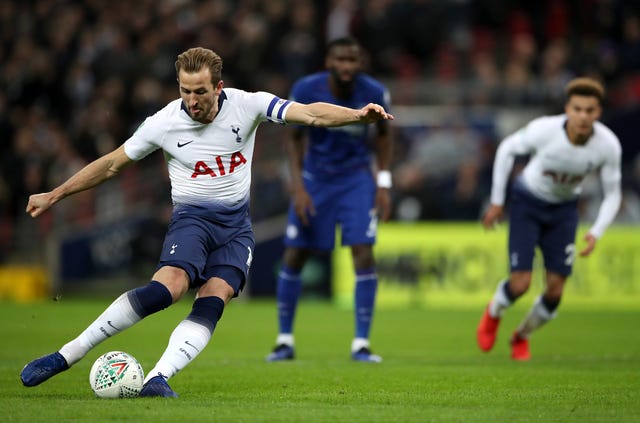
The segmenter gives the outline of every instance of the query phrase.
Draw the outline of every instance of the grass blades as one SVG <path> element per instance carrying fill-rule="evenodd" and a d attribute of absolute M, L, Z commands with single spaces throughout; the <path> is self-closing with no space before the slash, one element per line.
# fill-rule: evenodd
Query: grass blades
<path fill-rule="evenodd" d="M 152 367 L 163 351 L 173 327 L 190 311 L 190 301 L 184 300 L 99 345 L 71 369 L 35 388 L 23 388 L 18 377 L 22 366 L 35 357 L 54 351 L 81 332 L 109 303 L 102 300 L 65 299 L 61 301 L 23 305 L 0 302 L 0 412 L 6 422 L 371 422 L 640 422 L 640 313 L 636 310 L 589 310 L 583 307 L 562 306 L 558 318 L 534 334 L 531 340 L 532 361 L 521 364 L 509 360 L 508 338 L 529 306 L 520 303 L 504 317 L 497 345 L 492 353 L 483 353 L 475 346 L 475 329 L 483 308 L 465 308 L 380 310 L 376 312 L 372 337 L 373 351 L 385 358 L 382 364 L 353 363 L 348 357 L 353 328 L 352 312 L 319 302 L 304 302 L 299 306 L 296 326 L 297 358 L 294 362 L 266 363 L 263 358 L 273 346 L 276 333 L 276 311 L 274 301 L 238 301 L 229 305 L 208 347 L 190 366 L 170 380 L 171 387 L 181 396 L 177 399 L 152 399 L 102 400 L 94 397 L 88 382 L 89 368 L 99 355 L 110 350 L 124 350 L 134 355 L 146 370 Z"/>

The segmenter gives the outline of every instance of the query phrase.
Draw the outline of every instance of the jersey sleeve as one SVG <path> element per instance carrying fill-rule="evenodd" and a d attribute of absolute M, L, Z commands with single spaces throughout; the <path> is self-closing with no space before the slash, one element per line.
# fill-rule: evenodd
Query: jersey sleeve
<path fill-rule="evenodd" d="M 145 157 L 162 146 L 162 142 L 166 133 L 166 121 L 163 126 L 164 119 L 162 113 L 159 112 L 154 115 L 147 118 L 136 130 L 129 139 L 126 140 L 124 144 L 125 154 L 131 159 L 137 161 Z"/>
<path fill-rule="evenodd" d="M 545 133 L 544 127 L 546 126 L 544 118 L 540 118 L 532 121 L 527 125 L 516 132 L 506 137 L 500 144 L 496 152 L 494 163 L 492 179 L 491 204 L 498 205 L 504 205 L 508 180 L 510 176 L 516 156 L 534 153 L 537 147 L 545 139 L 541 135 Z"/>
<path fill-rule="evenodd" d="M 287 99 L 283 99 L 270 93 L 264 92 L 258 92 L 254 93 L 250 93 L 249 96 L 248 107 L 254 109 L 251 111 L 262 120 L 266 120 L 282 124 L 286 123 L 286 112 L 293 102 Z"/>

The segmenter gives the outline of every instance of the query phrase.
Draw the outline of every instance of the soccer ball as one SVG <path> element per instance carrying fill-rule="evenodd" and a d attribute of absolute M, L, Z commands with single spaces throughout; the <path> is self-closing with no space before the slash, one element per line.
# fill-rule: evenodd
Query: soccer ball
<path fill-rule="evenodd" d="M 91 388 L 98 398 L 118 398 L 137 397 L 143 385 L 144 375 L 142 367 L 136 359 L 130 354 L 120 351 L 112 351 L 104 354 L 95 361 L 91 369 L 89 379 Z"/>

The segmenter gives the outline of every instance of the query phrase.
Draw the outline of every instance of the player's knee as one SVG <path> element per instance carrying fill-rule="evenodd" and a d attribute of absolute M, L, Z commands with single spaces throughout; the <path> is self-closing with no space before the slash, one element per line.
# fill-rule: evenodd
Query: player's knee
<path fill-rule="evenodd" d="M 528 291 L 531 282 L 531 272 L 513 272 L 510 278 L 509 287 L 512 294 L 516 299 Z"/>
<path fill-rule="evenodd" d="M 283 256 L 283 261 L 286 266 L 291 269 L 297 270 L 301 270 L 305 263 L 308 256 L 308 252 L 306 250 L 298 248 L 287 248 Z"/>
<path fill-rule="evenodd" d="M 180 299 L 189 290 L 189 278 L 186 272 L 181 268 L 170 266 L 165 266 L 158 270 L 153 276 L 153 280 L 157 281 L 164 285 L 170 292 L 174 303 Z"/>
<path fill-rule="evenodd" d="M 375 264 L 372 247 L 367 245 L 362 245 L 358 246 L 352 246 L 352 256 L 354 265 L 356 269 L 363 269 L 372 268 Z"/>
<path fill-rule="evenodd" d="M 552 298 L 561 298 L 566 280 L 566 276 L 560 274 L 552 271 L 548 271 L 546 275 L 546 283 L 545 296 Z"/>
<path fill-rule="evenodd" d="M 557 299 L 558 301 L 561 299 L 563 292 L 563 284 L 559 284 L 551 285 L 553 284 L 548 284 L 546 289 L 545 290 L 545 297 L 552 299 Z"/>
<path fill-rule="evenodd" d="M 224 280 L 215 276 L 202 286 L 198 291 L 198 297 L 218 297 L 222 299 L 226 304 L 234 297 L 235 293 L 234 288 L 228 283 Z"/>

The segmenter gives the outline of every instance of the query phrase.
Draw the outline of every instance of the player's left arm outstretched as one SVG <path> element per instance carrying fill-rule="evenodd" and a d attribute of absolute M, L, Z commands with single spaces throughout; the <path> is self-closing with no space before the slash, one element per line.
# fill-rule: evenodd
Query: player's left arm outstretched
<path fill-rule="evenodd" d="M 622 196 L 620 182 L 621 182 L 620 157 L 620 151 L 615 156 L 606 162 L 601 169 L 600 174 L 601 183 L 604 197 L 602 202 L 595 222 L 588 232 L 583 238 L 587 245 L 579 252 L 580 256 L 585 257 L 590 255 L 595 248 L 597 241 L 603 234 L 605 230 L 613 221 L 620 207 Z"/>
<path fill-rule="evenodd" d="M 378 104 L 370 103 L 360 109 L 352 109 L 328 103 L 320 102 L 305 104 L 294 102 L 289 108 L 286 115 L 286 119 L 287 123 L 324 127 L 330 127 L 341 126 L 356 123 L 372 123 L 382 120 L 391 120 L 395 117 L 383 109 L 385 108 Z"/>

